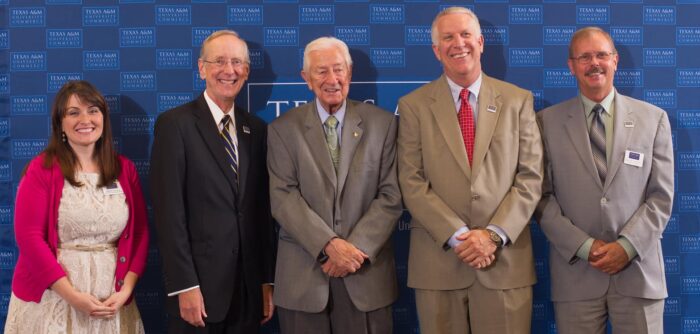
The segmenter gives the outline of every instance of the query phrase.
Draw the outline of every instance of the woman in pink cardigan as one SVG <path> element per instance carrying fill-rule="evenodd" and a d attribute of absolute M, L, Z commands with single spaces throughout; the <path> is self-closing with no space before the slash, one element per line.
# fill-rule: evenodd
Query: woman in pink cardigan
<path fill-rule="evenodd" d="M 52 133 L 47 148 L 29 163 L 17 190 L 14 225 L 19 254 L 12 284 L 12 293 L 4 333 L 144 333 L 143 325 L 132 296 L 134 286 L 144 270 L 148 248 L 148 229 L 144 202 L 138 176 L 132 162 L 116 153 L 113 146 L 108 107 L 103 96 L 87 81 L 72 81 L 65 84 L 56 95 L 51 114 Z"/>

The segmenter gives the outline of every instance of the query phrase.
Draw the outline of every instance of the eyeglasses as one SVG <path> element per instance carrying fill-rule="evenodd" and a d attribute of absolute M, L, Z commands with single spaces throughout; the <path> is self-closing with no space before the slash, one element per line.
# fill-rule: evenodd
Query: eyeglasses
<path fill-rule="evenodd" d="M 581 64 L 588 64 L 592 61 L 594 57 L 598 60 L 601 61 L 606 61 L 610 60 L 613 55 L 617 53 L 615 52 L 599 51 L 601 52 L 589 53 L 585 53 L 577 57 L 571 57 L 570 59 L 574 60 Z"/>
<path fill-rule="evenodd" d="M 222 68 L 229 64 L 230 64 L 235 68 L 239 68 L 243 66 L 246 62 L 240 59 L 236 58 L 227 59 L 225 58 L 218 58 L 214 60 L 203 60 L 204 63 L 213 64 L 211 65 L 217 68 Z"/>

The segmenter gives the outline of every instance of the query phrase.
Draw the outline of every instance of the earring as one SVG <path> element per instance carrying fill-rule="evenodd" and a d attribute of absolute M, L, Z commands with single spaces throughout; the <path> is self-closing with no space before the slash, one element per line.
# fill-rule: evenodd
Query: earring
<path fill-rule="evenodd" d="M 65 133 L 65 132 L 62 131 L 61 136 L 62 141 L 65 143 L 67 142 L 67 137 Z"/>

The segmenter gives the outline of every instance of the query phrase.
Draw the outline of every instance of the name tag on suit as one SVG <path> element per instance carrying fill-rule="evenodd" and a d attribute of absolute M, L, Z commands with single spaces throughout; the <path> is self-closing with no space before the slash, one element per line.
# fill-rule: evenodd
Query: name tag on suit
<path fill-rule="evenodd" d="M 629 150 L 625 151 L 624 161 L 623 161 L 625 164 L 637 167 L 642 167 L 644 159 L 644 154 L 642 153 Z"/>

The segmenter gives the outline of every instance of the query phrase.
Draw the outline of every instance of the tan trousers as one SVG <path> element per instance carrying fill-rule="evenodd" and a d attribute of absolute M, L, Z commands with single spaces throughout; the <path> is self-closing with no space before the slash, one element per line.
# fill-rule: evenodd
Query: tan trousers
<path fill-rule="evenodd" d="M 609 318 L 612 328 L 612 334 L 663 334 L 663 321 L 664 299 L 648 299 L 624 296 L 617 293 L 615 285 L 611 280 L 607 294 L 599 298 L 591 300 L 568 302 L 555 302 L 554 306 L 558 334 L 577 334 L 581 333 L 602 334 L 606 333 L 606 325 Z"/>
<path fill-rule="evenodd" d="M 473 285 L 465 289 L 453 290 L 433 290 L 415 289 L 416 302 L 420 325 L 421 334 L 530 334 L 531 328 L 532 300 L 532 290 L 531 286 L 506 290 L 494 290 L 486 288 L 477 280 Z"/>

